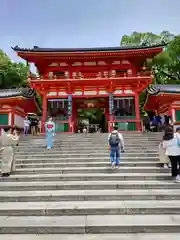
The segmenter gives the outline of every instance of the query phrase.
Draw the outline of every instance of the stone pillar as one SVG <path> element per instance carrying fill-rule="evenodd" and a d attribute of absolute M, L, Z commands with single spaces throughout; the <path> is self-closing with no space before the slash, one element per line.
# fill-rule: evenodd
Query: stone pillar
<path fill-rule="evenodd" d="M 68 94 L 68 120 L 69 132 L 73 133 L 71 132 L 73 132 L 73 128 L 72 113 L 72 95 L 70 94 Z"/>
<path fill-rule="evenodd" d="M 112 93 L 109 93 L 109 118 L 108 127 L 108 131 L 111 132 L 113 128 L 113 124 L 114 116 L 113 118 L 114 103 L 114 98 Z"/>

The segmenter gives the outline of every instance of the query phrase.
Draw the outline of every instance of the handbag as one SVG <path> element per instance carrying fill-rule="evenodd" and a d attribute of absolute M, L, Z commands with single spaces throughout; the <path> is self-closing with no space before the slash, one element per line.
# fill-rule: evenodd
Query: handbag
<path fill-rule="evenodd" d="M 160 142 L 159 147 L 159 162 L 162 164 L 168 164 L 169 163 L 169 159 L 168 156 L 165 155 L 165 151 L 162 147 L 162 145 Z"/>

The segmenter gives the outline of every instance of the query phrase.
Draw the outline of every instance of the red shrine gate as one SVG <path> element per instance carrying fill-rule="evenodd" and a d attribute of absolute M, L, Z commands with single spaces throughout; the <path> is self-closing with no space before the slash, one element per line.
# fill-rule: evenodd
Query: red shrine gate
<path fill-rule="evenodd" d="M 162 51 L 163 46 L 157 46 L 145 47 L 139 46 L 130 48 L 123 47 L 111 48 L 72 49 L 54 49 L 34 47 L 33 49 L 24 49 L 17 47 L 13 48 L 17 54 L 28 62 L 33 63 L 38 68 L 39 76 L 35 77 L 29 76 L 30 85 L 43 97 L 43 124 L 46 120 L 48 115 L 53 114 L 57 116 L 57 131 L 62 132 L 73 132 L 77 131 L 77 118 L 78 100 L 91 102 L 94 99 L 102 99 L 101 104 L 96 102 L 96 108 L 103 108 L 108 127 L 107 131 L 111 131 L 114 122 L 122 130 L 130 131 L 133 130 L 141 131 L 141 122 L 139 108 L 139 95 L 152 81 L 151 71 L 146 66 L 146 59 L 151 59 Z"/>

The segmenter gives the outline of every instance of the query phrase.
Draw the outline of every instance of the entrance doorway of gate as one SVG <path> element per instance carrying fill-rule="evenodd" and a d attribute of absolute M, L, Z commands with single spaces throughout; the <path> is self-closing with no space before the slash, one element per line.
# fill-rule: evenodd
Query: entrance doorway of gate
<path fill-rule="evenodd" d="M 78 131 L 82 132 L 82 131 L 85 127 L 89 133 L 92 133 L 100 131 L 101 132 L 107 132 L 108 130 L 107 121 L 105 113 L 106 113 L 107 99 L 103 98 L 99 98 L 95 99 L 85 99 L 77 100 L 76 103 L 76 107 L 77 111 L 76 116 L 76 129 L 77 133 Z"/>

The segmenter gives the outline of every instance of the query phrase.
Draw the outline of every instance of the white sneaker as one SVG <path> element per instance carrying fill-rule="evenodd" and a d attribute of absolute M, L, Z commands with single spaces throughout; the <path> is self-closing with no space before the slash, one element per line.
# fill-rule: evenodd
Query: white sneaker
<path fill-rule="evenodd" d="M 167 164 L 165 164 L 162 166 L 166 169 L 169 168 Z"/>
<path fill-rule="evenodd" d="M 180 183 L 180 175 L 177 175 L 175 182 L 176 182 Z"/>
<path fill-rule="evenodd" d="M 112 164 L 112 169 L 114 169 L 115 168 L 115 164 L 113 162 Z"/>

